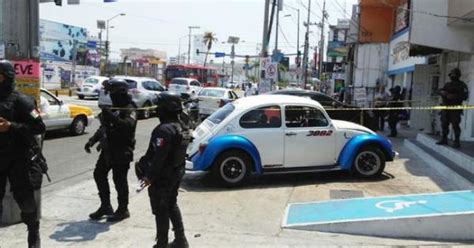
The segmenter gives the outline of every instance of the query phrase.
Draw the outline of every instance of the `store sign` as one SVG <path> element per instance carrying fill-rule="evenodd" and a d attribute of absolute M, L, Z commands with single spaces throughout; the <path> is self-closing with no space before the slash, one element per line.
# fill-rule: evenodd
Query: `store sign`
<path fill-rule="evenodd" d="M 40 82 L 40 67 L 38 61 L 28 60 L 22 61 L 13 61 L 14 66 L 16 74 L 16 89 L 21 92 L 34 98 L 39 102 Z"/>
<path fill-rule="evenodd" d="M 407 31 L 398 37 L 394 39 L 390 42 L 390 48 L 389 65 L 388 70 L 389 68 L 389 75 L 391 71 L 393 71 L 406 68 L 411 67 L 416 64 L 426 64 L 426 57 L 410 57 L 409 54 L 410 49 L 409 36 L 409 32 Z"/>
<path fill-rule="evenodd" d="M 342 41 L 330 41 L 328 44 L 327 56 L 330 57 L 342 57 L 347 56 L 348 52 L 348 46 Z"/>
<path fill-rule="evenodd" d="M 408 0 L 402 0 L 396 12 L 396 17 L 395 32 L 401 31 L 402 30 L 407 27 L 408 27 L 409 23 L 409 13 L 408 9 L 409 5 L 408 4 Z"/>

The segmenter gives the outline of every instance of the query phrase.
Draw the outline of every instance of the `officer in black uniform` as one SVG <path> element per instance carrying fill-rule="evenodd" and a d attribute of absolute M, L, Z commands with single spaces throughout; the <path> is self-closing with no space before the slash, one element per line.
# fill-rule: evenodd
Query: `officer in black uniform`
<path fill-rule="evenodd" d="M 90 153 L 90 148 L 100 139 L 105 139 L 101 142 L 102 150 L 94 172 L 94 178 L 98 188 L 101 205 L 97 211 L 89 215 L 91 219 L 96 220 L 108 215 L 108 221 L 118 221 L 131 217 L 128 210 L 129 194 L 127 176 L 131 161 L 133 161 L 133 154 L 135 146 L 135 133 L 137 122 L 135 108 L 128 93 L 128 86 L 127 82 L 121 79 L 111 79 L 106 85 L 106 91 L 110 92 L 110 96 L 113 104 L 113 108 L 103 107 L 100 116 L 101 126 L 98 130 L 85 146 L 85 150 Z M 113 213 L 110 201 L 110 190 L 107 177 L 110 170 L 113 172 L 113 178 L 118 197 L 118 209 Z"/>
<path fill-rule="evenodd" d="M 397 137 L 398 133 L 397 130 L 397 126 L 399 119 L 400 110 L 395 109 L 393 110 L 389 110 L 388 117 L 388 123 L 390 128 L 390 132 L 389 137 Z M 391 87 L 390 92 L 391 94 L 388 106 L 394 108 L 398 108 L 402 107 L 402 103 L 400 102 L 402 99 L 401 91 L 401 87 L 400 86 L 396 86 L 392 88 Z"/>
<path fill-rule="evenodd" d="M 156 243 L 155 247 L 161 248 L 168 247 L 168 241 L 169 221 L 171 220 L 175 236 L 175 240 L 169 245 L 172 247 L 188 247 L 188 243 L 185 236 L 181 213 L 177 203 L 178 190 L 185 170 L 186 149 L 191 140 L 191 133 L 182 112 L 182 103 L 179 95 L 167 92 L 164 92 L 159 95 L 157 102 L 157 115 L 160 120 L 160 124 L 153 131 L 147 152 L 140 160 L 137 164 L 137 177 L 144 182 L 144 185 L 149 185 L 149 194 L 152 211 L 155 216 L 157 230 Z"/>
<path fill-rule="evenodd" d="M 27 225 L 28 231 L 28 247 L 40 247 L 40 241 L 38 211 L 38 207 L 34 198 L 34 190 L 29 177 L 29 159 L 27 154 L 34 136 L 45 133 L 45 126 L 38 112 L 32 99 L 14 90 L 15 72 L 13 65 L 9 62 L 4 60 L 0 62 L 0 218 L 2 215 L 2 200 L 5 194 L 6 183 L 8 177 L 13 195 L 20 208 L 22 221 Z"/>
<path fill-rule="evenodd" d="M 439 90 L 439 94 L 442 98 L 442 106 L 452 106 L 461 105 L 463 101 L 467 100 L 469 95 L 468 88 L 466 84 L 460 80 L 461 72 L 458 68 L 454 68 L 449 74 L 451 82 L 446 83 L 444 87 Z M 461 130 L 460 128 L 461 116 L 464 112 L 461 110 L 442 110 L 440 113 L 441 124 L 442 128 L 442 139 L 436 144 L 441 145 L 447 145 L 448 143 L 449 126 L 451 123 L 455 135 L 455 139 L 452 147 L 456 148 L 460 148 L 460 140 Z"/>

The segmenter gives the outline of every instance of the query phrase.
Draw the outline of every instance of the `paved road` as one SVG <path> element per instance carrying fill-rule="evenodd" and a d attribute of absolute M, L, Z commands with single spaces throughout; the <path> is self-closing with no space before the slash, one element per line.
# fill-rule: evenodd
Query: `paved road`
<path fill-rule="evenodd" d="M 66 187 L 75 184 L 92 177 L 92 172 L 99 154 L 94 150 L 92 154 L 87 154 L 84 150 L 84 146 L 88 140 L 99 126 L 98 120 L 94 120 L 91 126 L 86 129 L 86 134 L 79 136 L 72 136 L 66 131 L 56 131 L 47 133 L 45 138 L 44 147 L 44 154 L 48 161 L 49 169 L 49 173 L 53 181 L 50 183 L 45 181 L 45 186 L 42 192 L 46 193 Z M 150 133 L 158 123 L 158 119 L 152 118 L 147 120 L 140 120 L 137 127 L 136 136 L 137 142 L 135 156 L 141 156 L 145 151 L 148 145 Z M 75 97 L 61 97 L 59 97 L 67 103 L 92 107 L 98 113 L 97 100 L 79 100 Z"/>

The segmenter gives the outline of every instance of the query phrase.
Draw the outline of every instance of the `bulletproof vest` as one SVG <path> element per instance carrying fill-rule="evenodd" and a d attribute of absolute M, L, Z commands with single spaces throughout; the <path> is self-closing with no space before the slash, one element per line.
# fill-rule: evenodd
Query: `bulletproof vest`
<path fill-rule="evenodd" d="M 106 127 L 107 147 L 111 154 L 108 155 L 112 156 L 114 161 L 119 162 L 133 161 L 133 154 L 135 146 L 135 136 L 136 124 L 131 128 L 126 130 L 118 128 L 111 123 L 103 123 Z M 120 110 L 115 112 L 115 114 L 123 116 L 131 113 L 127 110 Z M 133 107 L 132 105 L 128 105 L 124 107 L 132 109 Z"/>
<path fill-rule="evenodd" d="M 0 101 L 0 116 L 7 120 L 11 122 L 15 122 L 19 121 L 17 106 L 18 97 L 18 93 L 14 92 L 4 99 Z M 22 143 L 20 137 L 15 137 L 14 133 L 10 132 L 6 132 L 4 133 L 0 133 L 0 156 L 11 155 L 14 151 L 18 151 L 18 146 Z"/>
<path fill-rule="evenodd" d="M 186 151 L 189 144 L 192 140 L 192 136 L 191 131 L 180 123 L 169 123 L 174 127 L 175 131 L 172 145 L 174 146 L 170 149 L 171 153 L 169 157 L 170 157 L 169 166 L 176 168 L 183 167 L 185 166 L 186 155 Z"/>
<path fill-rule="evenodd" d="M 444 96 L 442 97 L 443 103 L 443 104 L 448 105 L 461 105 L 465 98 L 466 98 L 465 94 L 465 88 L 467 87 L 464 82 L 460 81 L 461 82 L 450 82 L 446 84 L 443 88 L 444 90 L 450 94 L 454 94 L 455 98 L 454 99 L 450 99 Z"/>

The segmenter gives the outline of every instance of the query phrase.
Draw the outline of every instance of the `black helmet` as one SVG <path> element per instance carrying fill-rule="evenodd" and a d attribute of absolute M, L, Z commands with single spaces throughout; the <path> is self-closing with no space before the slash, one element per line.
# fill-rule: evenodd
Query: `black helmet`
<path fill-rule="evenodd" d="M 462 74 L 461 73 L 460 69 L 459 68 L 456 68 L 452 69 L 448 75 L 448 76 L 452 76 L 460 78 Z"/>
<path fill-rule="evenodd" d="M 163 114 L 167 115 L 172 114 L 177 114 L 181 113 L 183 109 L 182 104 L 181 98 L 179 94 L 165 91 L 159 94 L 156 100 L 157 110 L 158 117 Z"/>
<path fill-rule="evenodd" d="M 1 74 L 5 77 L 4 81 L 0 84 L 0 97 L 5 97 L 9 95 L 14 90 L 15 86 L 14 84 L 15 80 L 15 71 L 14 67 L 9 61 L 5 60 L 0 60 L 0 74 Z"/>
<path fill-rule="evenodd" d="M 123 79 L 112 79 L 105 83 L 105 85 L 106 91 L 110 91 L 110 96 L 114 107 L 121 107 L 125 106 L 131 102 L 131 98 L 129 94 L 128 93 L 128 88 L 129 86 L 127 82 Z"/>

